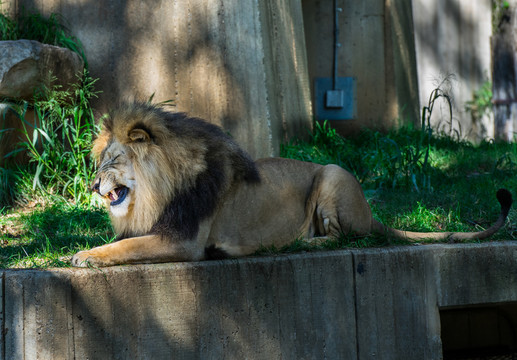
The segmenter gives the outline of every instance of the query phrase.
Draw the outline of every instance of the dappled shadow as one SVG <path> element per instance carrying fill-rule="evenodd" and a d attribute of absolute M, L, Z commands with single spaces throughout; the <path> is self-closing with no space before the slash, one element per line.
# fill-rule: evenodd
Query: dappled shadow
<path fill-rule="evenodd" d="M 195 358 L 191 344 L 187 339 L 184 345 L 176 335 L 184 329 L 195 328 L 189 321 L 184 322 L 178 308 L 182 304 L 175 304 L 173 295 L 177 289 L 169 282 L 157 276 L 148 281 L 139 278 L 146 276 L 133 267 L 133 273 L 122 277 L 112 276 L 110 270 L 82 270 L 38 271 L 30 270 L 5 272 L 4 278 L 5 303 L 3 329 L 5 336 L 5 359 L 21 357 L 31 358 L 34 354 L 43 359 L 65 358 L 90 359 L 150 359 L 176 358 L 177 354 L 182 354 L 183 358 Z M 161 288 L 160 295 L 172 294 L 168 301 L 160 299 L 152 290 L 155 285 Z M 116 285 L 113 281 L 126 281 Z"/>
<path fill-rule="evenodd" d="M 64 262 L 59 259 L 71 256 L 80 249 L 102 245 L 114 238 L 108 216 L 105 210 L 94 208 L 89 209 L 64 205 L 56 205 L 43 209 L 31 209 L 19 214 L 4 215 L 0 222 L 0 268 L 8 268 L 13 266 L 30 267 L 69 266 Z"/>
<path fill-rule="evenodd" d="M 86 52 L 92 77 L 99 78 L 98 87 L 104 91 L 93 106 L 101 113 L 123 100 L 131 99 L 146 100 L 153 96 L 155 102 L 173 100 L 177 110 L 189 112 L 193 116 L 203 117 L 223 127 L 254 157 L 269 156 L 278 151 L 279 142 L 298 134 L 305 135 L 305 128 L 310 127 L 308 90 L 304 63 L 299 54 L 303 52 L 289 36 L 297 37 L 296 26 L 302 26 L 301 19 L 294 19 L 288 10 L 292 3 L 210 2 L 203 3 L 150 1 L 146 2 L 119 1 L 101 2 L 73 2 L 59 1 L 47 5 L 35 0 L 24 0 L 16 3 L 18 7 L 35 8 L 44 13 L 59 12 L 68 20 L 71 32 L 81 40 Z"/>
<path fill-rule="evenodd" d="M 416 1 L 413 6 L 413 12 L 415 27 L 419 29 L 415 32 L 417 52 L 417 66 L 419 74 L 420 96 L 421 107 L 427 105 L 429 96 L 441 81 L 450 74 L 455 75 L 449 91 L 454 107 L 454 120 L 453 128 L 457 131 L 461 131 L 461 136 L 479 140 L 493 135 L 493 131 L 487 128 L 485 122 L 473 123 L 472 116 L 465 111 L 465 102 L 472 100 L 473 95 L 490 76 L 490 48 L 489 37 L 491 33 L 490 2 L 476 2 L 438 1 L 434 2 Z M 433 125 L 438 126 L 448 121 L 448 110 L 445 106 L 443 111 L 436 111 L 433 117 Z M 483 38 L 487 38 L 485 44 L 479 41 Z"/>
<path fill-rule="evenodd" d="M 55 358 L 57 354 L 73 354 L 72 358 L 148 359 L 176 358 L 193 359 L 252 358 L 261 359 L 284 358 L 288 359 L 333 357 L 348 358 L 356 353 L 355 323 L 350 256 L 336 254 L 330 257 L 316 255 L 306 259 L 299 256 L 275 258 L 232 260 L 190 263 L 128 266 L 98 269 L 74 269 L 54 271 L 9 271 L 5 273 L 5 327 L 9 329 L 6 338 L 6 355 L 38 353 L 41 358 Z M 41 331 L 35 331 L 35 324 L 41 324 Z"/>
<path fill-rule="evenodd" d="M 5 309 L 4 333 L 6 358 L 36 354 L 41 358 L 144 359 L 152 358 L 205 359 L 243 358 L 264 359 L 353 359 L 370 354 L 390 352 L 401 358 L 423 358 L 425 353 L 439 354 L 439 329 L 435 325 L 437 287 L 440 270 L 427 247 L 407 247 L 378 250 L 342 251 L 313 254 L 192 263 L 126 266 L 100 269 L 76 269 L 53 271 L 11 271 L 4 273 Z M 449 282 L 454 288 L 456 278 Z"/>
<path fill-rule="evenodd" d="M 155 93 L 154 101 L 174 100 L 177 109 L 208 118 L 224 127 L 254 156 L 272 154 L 271 133 L 287 132 L 291 117 L 297 116 L 286 94 L 294 87 L 303 88 L 302 64 L 295 63 L 292 72 L 281 72 L 277 64 L 288 63 L 297 55 L 295 43 L 284 44 L 280 41 L 264 50 L 263 37 L 267 30 L 280 37 L 279 26 L 286 26 L 295 31 L 291 15 L 264 20 L 268 25 L 262 28 L 242 14 L 256 20 L 267 13 L 265 8 L 258 11 L 256 3 L 244 2 L 225 3 L 167 2 L 156 1 L 140 2 L 122 1 L 96 2 L 89 0 L 79 2 L 22 0 L 14 3 L 19 8 L 35 9 L 44 14 L 55 12 L 63 15 L 72 33 L 82 41 L 88 58 L 91 75 L 99 78 L 98 86 L 104 91 L 94 105 L 101 114 L 125 97 L 146 100 Z M 197 264 L 190 264 L 183 270 L 159 265 L 122 267 L 117 270 L 101 269 L 9 272 L 5 277 L 6 303 L 15 307 L 6 308 L 9 317 L 5 322 L 4 332 L 19 338 L 6 337 L 8 346 L 6 354 L 32 353 L 32 344 L 41 357 L 55 358 L 58 352 L 72 358 L 217 358 L 220 353 L 261 354 L 263 358 L 271 358 L 270 340 L 277 349 L 283 336 L 311 352 L 324 351 L 326 333 L 314 334 L 305 312 L 299 312 L 299 321 L 305 324 L 303 337 L 291 328 L 292 319 L 282 314 L 285 326 L 280 337 L 278 321 L 266 322 L 278 316 L 277 304 L 284 300 L 280 297 L 263 300 L 267 290 L 283 284 L 268 283 L 269 276 L 248 277 L 245 271 L 238 285 L 249 290 L 228 292 L 228 273 L 208 266 L 196 273 Z M 318 338 L 318 347 L 310 348 L 308 335 Z M 299 302 L 301 310 L 313 305 L 305 298 Z M 298 107 L 306 109 L 308 98 L 299 100 Z M 297 124 L 308 123 L 309 119 L 303 113 Z M 24 246 L 9 245 L 9 251 L 20 251 Z M 59 288 L 58 295 L 47 296 L 53 287 Z M 127 272 L 125 279 L 119 279 L 115 271 Z M 28 272 L 33 277 L 27 283 L 21 277 Z M 251 313 L 257 328 L 248 327 Z M 71 242 L 82 242 L 82 238 L 72 237 Z M 250 126 L 237 126 L 245 120 Z M 227 261 L 228 266 L 237 266 L 233 261 Z M 326 317 L 330 319 L 335 315 L 329 312 Z M 211 331 L 213 325 L 221 331 Z M 55 237 L 51 243 L 62 241 Z M 331 299 L 337 304 L 339 296 Z M 47 342 L 46 334 L 53 334 Z"/>

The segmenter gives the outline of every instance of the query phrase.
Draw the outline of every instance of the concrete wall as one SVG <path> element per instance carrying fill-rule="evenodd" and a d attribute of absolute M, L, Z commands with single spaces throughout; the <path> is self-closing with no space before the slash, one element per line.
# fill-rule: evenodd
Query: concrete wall
<path fill-rule="evenodd" d="M 341 47 L 338 55 L 339 75 L 355 77 L 357 82 L 357 119 L 331 122 L 342 134 L 352 134 L 364 127 L 386 130 L 407 123 L 421 124 L 421 107 L 427 105 L 431 93 L 448 74 L 453 75 L 450 82 L 441 87 L 449 93 L 453 101 L 454 122 L 451 133 L 448 116 L 449 110 L 444 102 L 437 101 L 432 120 L 433 127 L 474 141 L 494 136 L 493 118 L 473 119 L 465 109 L 466 102 L 472 100 L 474 94 L 490 76 L 491 1 L 447 0 L 372 0 L 364 1 L 338 0 L 338 6 L 344 10 L 339 16 L 340 38 Z M 333 1 L 302 0 L 310 81 L 317 77 L 331 77 L 333 56 Z"/>
<path fill-rule="evenodd" d="M 1 271 L 0 331 L 1 359 L 159 359 L 163 358 L 194 359 L 442 359 L 441 333 L 452 329 L 441 329 L 440 310 L 476 305 L 517 302 L 517 245 L 514 241 L 481 244 L 392 247 L 380 249 L 348 250 L 207 262 L 125 266 L 97 270 L 83 269 Z"/>
<path fill-rule="evenodd" d="M 343 9 L 339 16 L 339 40 L 341 46 L 338 52 L 338 76 L 355 78 L 357 83 L 357 118 L 353 120 L 333 121 L 332 125 L 343 134 L 352 134 L 365 127 L 386 130 L 408 122 L 418 122 L 419 110 L 418 87 L 414 46 L 411 0 L 370 0 L 366 1 L 338 0 L 338 6 Z M 302 0 L 309 72 L 312 85 L 316 77 L 332 77 L 333 67 L 334 18 L 333 1 Z"/>
<path fill-rule="evenodd" d="M 209 0 L 168 2 L 163 0 L 151 2 L 136 0 L 83 1 L 55 0 L 9 0 L 0 3 L 0 9 L 14 14 L 22 8 L 35 9 L 44 14 L 61 13 L 67 21 L 71 32 L 83 42 L 93 76 L 100 78 L 98 88 L 104 92 L 94 106 L 102 112 L 121 99 L 134 97 L 146 99 L 155 94 L 155 101 L 174 99 L 178 110 L 206 118 L 224 127 L 255 157 L 277 154 L 280 143 L 294 136 L 303 136 L 311 125 L 312 109 L 310 92 L 315 77 L 331 77 L 333 57 L 333 2 L 313 0 L 275 0 L 214 2 Z M 420 107 L 427 104 L 431 92 L 446 74 L 454 74 L 450 92 L 454 101 L 454 130 L 462 136 L 475 140 L 493 136 L 493 119 L 487 118 L 474 122 L 464 105 L 490 75 L 491 1 L 370 0 L 366 1 L 338 0 L 338 6 L 344 10 L 339 17 L 341 47 L 338 54 L 338 75 L 355 77 L 357 82 L 357 119 L 332 122 L 344 134 L 352 134 L 364 127 L 386 130 L 410 122 L 420 124 Z M 442 103 L 441 109 L 435 108 L 433 124 L 449 133 L 447 108 Z"/>
<path fill-rule="evenodd" d="M 54 12 L 62 15 L 72 33 L 83 43 L 92 77 L 99 78 L 97 89 L 103 92 L 94 104 L 100 114 L 122 99 L 134 98 L 147 100 L 154 93 L 154 101 L 174 100 L 177 111 L 188 111 L 191 115 L 202 117 L 222 126 L 256 158 L 277 154 L 281 142 L 296 135 L 304 135 L 311 126 L 312 119 L 301 8 L 300 2 L 295 0 L 223 1 L 199 0 L 160 1 L 122 0 L 97 1 L 91 0 L 76 1 L 64 0 L 8 0 L 0 3 L 0 8 L 14 16 L 22 7 L 48 15 Z"/>
<path fill-rule="evenodd" d="M 491 79 L 491 60 L 490 37 L 492 33 L 492 0 L 486 0 L 472 1 L 468 0 L 412 0 L 419 87 L 420 93 L 420 102 L 422 106 L 427 105 L 430 94 L 449 73 L 453 75 L 449 84 L 445 84 L 444 89 L 449 92 L 453 100 L 453 107 L 454 117 L 453 128 L 462 138 L 466 137 L 474 141 L 494 137 L 494 125 L 493 118 L 484 118 L 476 122 L 472 119 L 471 114 L 465 111 L 466 102 L 472 100 L 474 92 L 480 89 L 484 81 Z M 433 125 L 440 128 L 449 133 L 450 129 L 448 122 L 448 106 L 442 102 L 437 105 L 432 121 Z"/>

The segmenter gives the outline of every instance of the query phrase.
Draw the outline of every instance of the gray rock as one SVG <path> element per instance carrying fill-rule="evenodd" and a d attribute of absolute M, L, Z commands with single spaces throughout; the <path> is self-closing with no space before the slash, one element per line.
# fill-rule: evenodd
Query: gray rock
<path fill-rule="evenodd" d="M 30 40 L 19 40 L 15 41 L 0 41 L 0 97 L 28 100 L 32 98 L 36 88 L 41 85 L 50 86 L 50 72 L 56 80 L 53 84 L 62 86 L 62 90 L 67 89 L 73 84 L 79 81 L 78 74 L 81 75 L 84 68 L 84 63 L 82 59 L 78 54 L 67 49 Z"/>

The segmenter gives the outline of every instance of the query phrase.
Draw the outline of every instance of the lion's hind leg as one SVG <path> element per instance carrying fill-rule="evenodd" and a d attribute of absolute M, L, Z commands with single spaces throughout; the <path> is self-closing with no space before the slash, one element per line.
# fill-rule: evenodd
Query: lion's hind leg
<path fill-rule="evenodd" d="M 342 234 L 346 234 L 353 232 L 363 235 L 369 234 L 371 229 L 371 221 L 372 217 L 370 208 L 365 198 L 361 187 L 355 177 L 340 167 L 335 165 L 327 165 L 318 171 L 314 179 L 311 192 L 307 204 L 307 216 L 311 218 L 309 229 L 309 236 L 322 237 L 337 237 Z"/>

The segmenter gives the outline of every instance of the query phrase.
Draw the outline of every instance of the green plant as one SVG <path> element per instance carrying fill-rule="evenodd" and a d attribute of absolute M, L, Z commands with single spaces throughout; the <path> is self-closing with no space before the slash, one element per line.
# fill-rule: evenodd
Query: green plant
<path fill-rule="evenodd" d="M 71 198 L 77 203 L 88 204 L 92 201 L 92 196 L 88 189 L 95 170 L 95 164 L 90 158 L 90 151 L 92 140 L 98 131 L 90 104 L 91 98 L 96 96 L 93 86 L 96 81 L 85 74 L 83 83 L 75 86 L 72 91 L 61 91 L 57 89 L 47 89 L 40 94 L 40 98 L 35 100 L 34 107 L 35 122 L 29 121 L 26 117 L 29 105 L 26 101 L 16 107 L 23 126 L 26 141 L 19 145 L 28 152 L 32 167 L 21 170 L 23 179 L 32 178 L 32 190 L 39 189 L 48 194 L 58 194 L 62 196 Z"/>
<path fill-rule="evenodd" d="M 465 107 L 467 111 L 471 112 L 474 119 L 480 119 L 484 116 L 491 112 L 492 108 L 492 83 L 488 80 L 482 84 L 481 88 L 474 92 L 472 100 L 467 102 Z"/>
<path fill-rule="evenodd" d="M 0 14 L 0 40 L 14 40 L 18 38 L 17 23 L 12 19 L 5 15 L 1 13 Z"/>
<path fill-rule="evenodd" d="M 16 19 L 10 19 L 7 15 L 0 13 L 0 40 L 18 40 L 22 39 L 35 40 L 43 43 L 67 48 L 79 54 L 87 66 L 87 61 L 81 41 L 70 34 L 65 24 L 65 20 L 60 14 L 52 13 L 48 18 L 36 12 L 29 12 L 24 9 L 17 15 Z"/>
<path fill-rule="evenodd" d="M 281 145 L 281 156 L 300 160 L 313 162 L 325 165 L 333 163 L 341 166 L 357 174 L 362 171 L 355 166 L 360 163 L 360 156 L 355 150 L 353 143 L 339 135 L 330 125 L 327 120 L 322 123 L 316 123 L 308 141 L 304 141 L 299 139 L 294 139 L 289 143 Z"/>
<path fill-rule="evenodd" d="M 384 134 L 369 130 L 364 130 L 354 142 L 360 155 L 361 167 L 355 167 L 363 170 L 358 176 L 363 183 L 370 184 L 377 188 L 394 188 L 398 187 L 411 188 L 418 190 L 422 175 L 424 152 L 420 144 L 422 135 L 418 130 L 415 130 L 410 127 L 405 127 L 396 132 L 391 132 Z"/>
<path fill-rule="evenodd" d="M 386 187 L 393 188 L 401 186 L 418 190 L 422 187 L 430 190 L 429 169 L 427 165 L 429 161 L 429 133 L 407 127 L 384 134 L 370 130 L 364 130 L 353 139 L 344 139 L 325 121 L 322 125 L 317 122 L 308 142 L 297 140 L 281 147 L 281 156 L 324 164 L 334 163 L 341 166 L 350 171 L 363 183 L 373 183 L 375 187 Z"/>
<path fill-rule="evenodd" d="M 11 205 L 18 194 L 18 189 L 14 185 L 17 181 L 17 174 L 12 169 L 0 167 L 0 206 Z"/>

